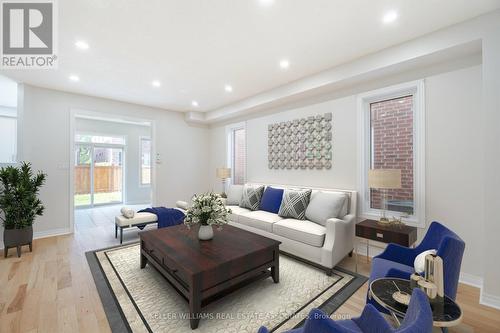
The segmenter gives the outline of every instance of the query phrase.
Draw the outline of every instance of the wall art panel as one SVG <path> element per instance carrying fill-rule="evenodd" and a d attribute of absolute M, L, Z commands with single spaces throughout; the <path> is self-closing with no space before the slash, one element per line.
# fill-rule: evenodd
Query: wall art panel
<path fill-rule="evenodd" d="M 332 113 L 307 117 L 268 125 L 268 165 L 270 169 L 315 169 L 319 170 L 332 168 Z"/>

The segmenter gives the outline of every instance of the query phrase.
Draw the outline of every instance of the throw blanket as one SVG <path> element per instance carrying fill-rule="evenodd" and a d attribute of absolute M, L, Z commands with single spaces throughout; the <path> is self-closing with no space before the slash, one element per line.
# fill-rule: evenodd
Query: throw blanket
<path fill-rule="evenodd" d="M 151 207 L 153 208 L 148 208 L 138 211 L 141 212 L 145 212 L 152 213 L 156 215 L 158 220 L 158 228 L 162 228 L 177 225 L 183 223 L 185 216 L 183 212 L 177 209 L 162 207 Z"/>

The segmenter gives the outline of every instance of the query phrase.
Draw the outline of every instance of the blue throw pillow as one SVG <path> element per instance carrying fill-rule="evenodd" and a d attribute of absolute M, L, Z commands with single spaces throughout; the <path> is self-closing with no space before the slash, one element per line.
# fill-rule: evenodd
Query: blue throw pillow
<path fill-rule="evenodd" d="M 266 211 L 277 214 L 279 210 L 281 203 L 283 195 L 284 190 L 282 189 L 277 189 L 270 187 L 266 187 L 263 196 L 261 200 L 260 209 L 264 211 Z"/>

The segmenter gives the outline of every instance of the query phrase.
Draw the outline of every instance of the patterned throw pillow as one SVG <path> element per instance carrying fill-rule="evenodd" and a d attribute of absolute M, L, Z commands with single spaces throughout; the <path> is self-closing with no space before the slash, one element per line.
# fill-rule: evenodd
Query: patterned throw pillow
<path fill-rule="evenodd" d="M 312 190 L 292 190 L 286 189 L 284 193 L 278 215 L 282 217 L 288 217 L 302 220 L 305 219 L 305 212 L 309 202 Z"/>
<path fill-rule="evenodd" d="M 246 185 L 243 187 L 243 191 L 240 204 L 239 206 L 243 208 L 247 208 L 252 210 L 253 211 L 258 210 L 259 208 L 264 189 L 264 186 L 258 186 Z"/>

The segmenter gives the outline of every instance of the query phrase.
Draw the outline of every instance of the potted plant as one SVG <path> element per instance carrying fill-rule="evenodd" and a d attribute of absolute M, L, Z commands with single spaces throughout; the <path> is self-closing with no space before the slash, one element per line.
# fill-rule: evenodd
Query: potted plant
<path fill-rule="evenodd" d="M 195 195 L 193 198 L 191 207 L 187 209 L 184 224 L 190 227 L 196 224 L 201 224 L 198 233 L 198 238 L 201 240 L 209 240 L 213 238 L 213 230 L 212 226 L 218 226 L 219 228 L 228 223 L 228 216 L 231 212 L 231 210 L 226 208 L 223 200 L 219 194 L 217 194 L 212 192 L 199 195 Z"/>
<path fill-rule="evenodd" d="M 16 246 L 18 257 L 20 257 L 20 250 L 22 245 L 30 245 L 30 252 L 32 248 L 33 231 L 32 226 L 35 220 L 36 216 L 42 216 L 44 209 L 42 203 L 38 197 L 38 193 L 46 178 L 46 174 L 39 171 L 36 175 L 33 174 L 30 163 L 23 162 L 20 167 L 8 166 L 0 169 L 0 212 L 1 210 L 0 219 L 2 220 L 4 228 L 4 251 L 5 257 L 7 257 L 8 249 Z"/>

